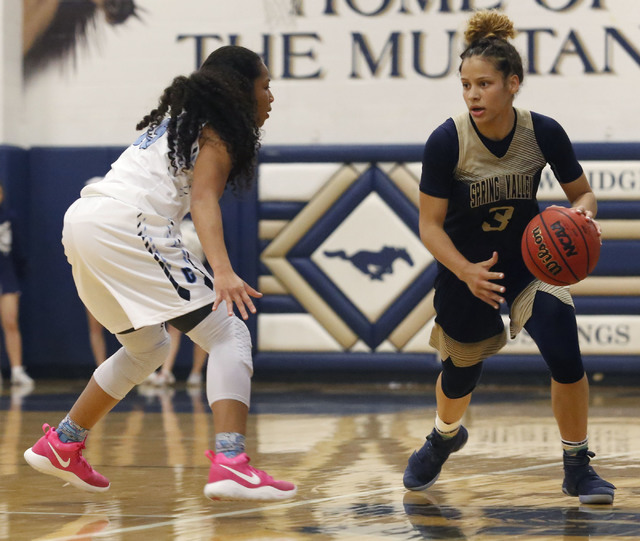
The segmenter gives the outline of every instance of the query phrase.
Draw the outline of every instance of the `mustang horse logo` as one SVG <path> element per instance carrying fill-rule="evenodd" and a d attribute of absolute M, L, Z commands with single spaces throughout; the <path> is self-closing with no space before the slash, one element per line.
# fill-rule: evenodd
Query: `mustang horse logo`
<path fill-rule="evenodd" d="M 323 255 L 333 258 L 337 257 L 349 261 L 361 272 L 369 276 L 371 280 L 383 280 L 383 275 L 393 273 L 392 265 L 395 260 L 399 258 L 404 260 L 412 267 L 414 263 L 406 249 L 385 246 L 377 252 L 369 251 L 359 251 L 348 257 L 344 250 L 332 251 L 325 251 Z"/>

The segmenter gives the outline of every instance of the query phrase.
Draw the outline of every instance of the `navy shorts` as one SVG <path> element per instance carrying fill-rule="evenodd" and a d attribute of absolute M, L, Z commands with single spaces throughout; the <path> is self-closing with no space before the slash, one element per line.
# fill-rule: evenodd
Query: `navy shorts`
<path fill-rule="evenodd" d="M 437 314 L 435 320 L 449 337 L 461 343 L 469 343 L 478 342 L 503 333 L 504 326 L 501 315 L 501 310 L 497 310 L 472 294 L 466 283 L 457 278 L 454 274 L 443 266 L 439 264 L 439 273 L 435 282 L 434 306 Z M 504 272 L 505 278 L 497 282 L 507 289 L 503 295 L 509 307 L 527 285 L 535 279 L 529 272 L 521 260 L 517 260 L 496 266 L 491 271 Z"/>
<path fill-rule="evenodd" d="M 19 293 L 20 289 L 19 285 L 13 265 L 8 258 L 3 258 L 0 262 L 0 294 Z"/>

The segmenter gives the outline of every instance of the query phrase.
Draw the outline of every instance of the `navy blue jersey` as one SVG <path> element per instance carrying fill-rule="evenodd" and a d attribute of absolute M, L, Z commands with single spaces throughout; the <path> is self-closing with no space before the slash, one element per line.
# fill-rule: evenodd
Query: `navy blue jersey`
<path fill-rule="evenodd" d="M 13 225 L 14 221 L 12 213 L 6 209 L 4 205 L 0 205 L 0 294 L 19 292 L 18 275 L 22 275 L 25 266 L 25 262 L 21 248 L 16 242 L 16 232 Z"/>
<path fill-rule="evenodd" d="M 543 167 L 548 163 L 561 183 L 571 182 L 579 178 L 583 172 L 566 132 L 554 119 L 535 113 L 515 108 L 516 118 L 512 132 L 502 141 L 491 141 L 480 134 L 468 113 L 447 120 L 432 133 L 425 146 L 420 190 L 431 196 L 448 199 L 449 204 L 444 227 L 457 249 L 468 259 L 473 262 L 489 259 L 494 250 L 499 253 L 499 268 L 511 260 L 520 260 L 520 239 L 527 224 L 539 211 L 536 195 Z"/>

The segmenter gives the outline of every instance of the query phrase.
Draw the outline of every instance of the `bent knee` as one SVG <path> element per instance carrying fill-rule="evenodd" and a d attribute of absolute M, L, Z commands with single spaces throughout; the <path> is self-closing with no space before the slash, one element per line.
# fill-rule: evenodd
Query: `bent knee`
<path fill-rule="evenodd" d="M 481 361 L 471 366 L 460 367 L 456 367 L 449 357 L 447 360 L 443 361 L 443 365 L 441 381 L 441 388 L 446 397 L 452 399 L 457 399 L 468 395 L 474 390 L 481 376 L 483 363 Z"/>

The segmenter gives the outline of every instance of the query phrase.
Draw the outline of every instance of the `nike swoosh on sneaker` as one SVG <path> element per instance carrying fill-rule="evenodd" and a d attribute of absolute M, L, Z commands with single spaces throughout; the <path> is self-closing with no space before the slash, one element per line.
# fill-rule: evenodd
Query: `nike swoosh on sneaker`
<path fill-rule="evenodd" d="M 225 465 L 219 464 L 219 465 L 247 482 L 254 485 L 258 485 L 261 481 L 259 476 L 254 472 L 252 472 L 251 476 L 245 474 Z"/>
<path fill-rule="evenodd" d="M 64 461 L 56 451 L 54 447 L 52 446 L 50 442 L 47 442 L 52 451 L 60 464 L 63 468 L 67 468 L 69 466 L 70 462 L 70 458 Z"/>

